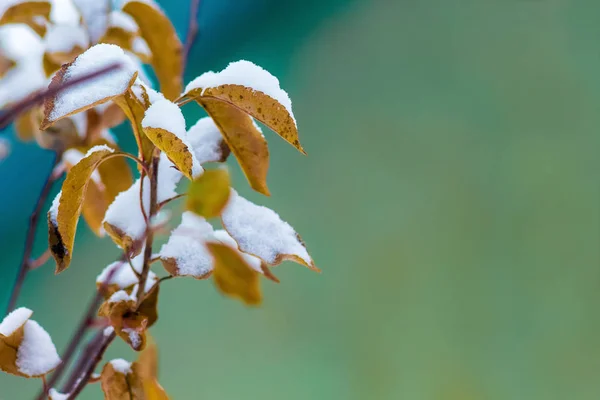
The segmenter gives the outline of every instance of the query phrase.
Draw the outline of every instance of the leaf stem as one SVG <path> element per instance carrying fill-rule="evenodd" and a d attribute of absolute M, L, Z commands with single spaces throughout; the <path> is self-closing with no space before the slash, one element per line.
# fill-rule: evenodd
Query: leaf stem
<path fill-rule="evenodd" d="M 27 273 L 32 269 L 38 266 L 36 261 L 30 259 L 33 248 L 36 230 L 39 222 L 39 218 L 42 213 L 42 209 L 45 203 L 53 185 L 56 179 L 53 173 L 54 168 L 60 163 L 62 152 L 58 151 L 54 153 L 53 164 L 41 190 L 33 210 L 29 218 L 29 222 L 26 235 L 24 249 L 20 265 L 15 282 L 12 289 L 6 311 L 6 315 L 14 309 Z"/>

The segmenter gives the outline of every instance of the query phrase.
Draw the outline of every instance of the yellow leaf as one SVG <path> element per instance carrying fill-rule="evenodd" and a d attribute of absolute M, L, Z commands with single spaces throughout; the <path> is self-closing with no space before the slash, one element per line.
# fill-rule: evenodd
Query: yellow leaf
<path fill-rule="evenodd" d="M 258 192 L 268 196 L 270 195 L 266 180 L 269 164 L 269 152 L 267 143 L 264 137 L 254 124 L 251 118 L 237 108 L 228 104 L 208 98 L 197 98 L 198 103 L 202 105 L 215 122 L 222 134 L 227 144 L 238 161 L 251 187 Z"/>
<path fill-rule="evenodd" d="M 33 139 L 37 135 L 39 135 L 39 123 L 42 119 L 37 117 L 40 113 L 40 109 L 37 107 L 32 107 L 19 115 L 16 119 L 14 124 L 14 128 L 19 138 L 23 141 L 28 141 Z"/>
<path fill-rule="evenodd" d="M 50 231 L 50 248 L 57 264 L 56 273 L 60 273 L 69 266 L 72 255 L 76 229 L 79 216 L 81 212 L 85 193 L 92 174 L 98 165 L 108 158 L 122 154 L 106 146 L 102 146 L 93 149 L 69 171 L 63 184 L 56 215 L 53 215 L 53 210 L 49 211 Z"/>
<path fill-rule="evenodd" d="M 35 17 L 40 16 L 48 20 L 51 9 L 51 4 L 47 1 L 28 1 L 26 2 L 21 2 L 8 7 L 0 18 L 0 25 L 23 23 L 29 26 L 41 36 L 43 36 L 43 32 L 40 31 L 40 25 L 35 22 Z"/>
<path fill-rule="evenodd" d="M 75 45 L 70 51 L 60 52 L 45 52 L 43 58 L 43 65 L 45 74 L 49 77 L 57 71 L 58 71 L 63 64 L 72 62 L 76 57 L 82 53 L 85 49 L 79 46 Z"/>
<path fill-rule="evenodd" d="M 174 27 L 169 19 L 157 6 L 142 0 L 132 0 L 127 2 L 123 8 L 123 11 L 131 16 L 139 26 L 142 38 L 146 41 L 152 54 L 151 63 L 158 79 L 161 91 L 167 99 L 172 100 L 178 97 L 182 90 L 183 56 L 183 47 L 181 42 L 178 37 Z"/>
<path fill-rule="evenodd" d="M 161 149 L 182 173 L 190 179 L 192 179 L 193 158 L 187 145 L 178 137 L 174 134 L 164 129 L 159 128 L 145 127 L 144 130 L 145 135 L 160 149 Z"/>
<path fill-rule="evenodd" d="M 229 296 L 238 298 L 250 305 L 256 305 L 260 304 L 262 297 L 259 285 L 259 273 L 251 268 L 242 258 L 240 254 L 234 249 L 227 245 L 219 243 L 207 243 L 206 245 L 214 258 L 214 268 L 213 275 L 216 286 L 223 293 Z"/>
<path fill-rule="evenodd" d="M 105 396 L 105 400 L 145 400 L 143 385 L 138 373 L 137 368 L 135 364 L 129 364 L 123 360 L 114 360 L 104 365 L 101 375 L 101 387 Z"/>
<path fill-rule="evenodd" d="M 0 333 L 0 370 L 18 376 L 27 377 L 27 375 L 23 374 L 17 366 L 18 349 L 24 337 L 24 326 L 28 319 L 23 319 L 21 324 L 9 334 L 6 336 Z"/>
<path fill-rule="evenodd" d="M 141 352 L 137 362 L 139 375 L 141 378 L 143 383 L 145 398 L 147 400 L 169 400 L 169 399 L 165 391 L 157 380 L 158 367 L 157 354 L 157 349 L 155 344 L 151 339 L 145 349 Z"/>
<path fill-rule="evenodd" d="M 5 74 L 17 64 L 12 60 L 8 58 L 0 51 L 0 78 L 4 77 Z"/>
<path fill-rule="evenodd" d="M 205 171 L 202 175 L 194 180 L 190 185 L 188 190 L 186 208 L 191 211 L 205 218 L 211 218 L 218 217 L 228 201 L 230 192 L 230 182 L 228 170 L 222 169 L 209 170 Z"/>

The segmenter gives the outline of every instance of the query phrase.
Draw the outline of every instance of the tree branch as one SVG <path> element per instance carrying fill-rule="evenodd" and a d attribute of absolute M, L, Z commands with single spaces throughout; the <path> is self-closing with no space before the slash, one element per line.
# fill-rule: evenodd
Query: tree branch
<path fill-rule="evenodd" d="M 187 65 L 187 61 L 192 47 L 198 35 L 199 29 L 198 20 L 200 4 L 200 0 L 190 0 L 190 16 L 185 44 L 184 45 L 183 60 L 182 64 L 185 68 Z"/>
<path fill-rule="evenodd" d="M 37 267 L 36 262 L 31 260 L 31 255 L 33 248 L 35 236 L 40 216 L 42 213 L 42 208 L 45 203 L 53 185 L 56 179 L 53 175 L 53 170 L 60 161 L 62 153 L 57 151 L 54 155 L 53 165 L 45 181 L 33 210 L 29 218 L 29 222 L 27 230 L 22 258 L 15 282 L 13 286 L 5 314 L 9 313 L 14 309 L 24 281 L 27 274 L 33 267 Z"/>

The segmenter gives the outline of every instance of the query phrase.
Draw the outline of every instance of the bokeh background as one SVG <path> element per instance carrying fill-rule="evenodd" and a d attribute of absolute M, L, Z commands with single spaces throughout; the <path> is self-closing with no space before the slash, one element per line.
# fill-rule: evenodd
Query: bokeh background
<path fill-rule="evenodd" d="M 283 283 L 264 282 L 265 303 L 254 310 L 219 295 L 210 281 L 180 279 L 166 282 L 161 292 L 160 319 L 152 331 L 160 347 L 161 382 L 174 399 L 353 400 L 489 400 L 598 400 L 600 390 L 600 3 L 592 0 L 337 0 L 202 0 L 199 39 L 191 55 L 188 79 L 210 69 L 220 70 L 231 60 L 248 59 L 276 74 L 292 99 L 307 157 L 303 157 L 274 134 L 267 133 L 272 158 L 269 179 L 271 199 L 252 194 L 235 162 L 230 163 L 240 193 L 276 210 L 301 233 L 322 272 L 320 276 L 289 262 L 274 270 Z M 50 263 L 29 276 L 20 301 L 52 335 L 57 346 L 62 349 L 91 292 L 96 274 L 120 254 L 108 239 L 96 240 L 84 224 L 80 224 L 76 255 L 69 271 L 54 277 Z M 0 294 L 7 298 L 21 254 L 27 219 L 52 158 L 34 146 L 13 142 L 11 156 L 0 163 Z M 0 400 L 27 399 L 40 388 L 36 382 L 0 374 Z M 161 1 L 183 36 L 188 20 L 187 0 Z M 136 356 L 120 343 L 111 349 L 108 356 L 132 359 Z M 101 399 L 98 385 L 89 387 L 81 399 Z M 198 107 L 185 107 L 189 124 L 202 115 Z M 125 127 L 117 131 L 123 146 L 133 145 Z M 42 252 L 47 236 L 41 227 L 35 252 Z"/>

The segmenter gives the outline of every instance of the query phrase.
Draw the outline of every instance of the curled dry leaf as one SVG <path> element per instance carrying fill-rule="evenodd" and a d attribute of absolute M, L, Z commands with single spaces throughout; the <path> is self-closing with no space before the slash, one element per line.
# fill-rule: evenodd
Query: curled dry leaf
<path fill-rule="evenodd" d="M 8 373 L 25 377 L 36 377 L 43 376 L 57 367 L 60 362 L 56 349 L 48 333 L 36 322 L 30 319 L 32 311 L 25 308 L 19 308 L 7 315 L 0 324 L 0 369 Z"/>
<path fill-rule="evenodd" d="M 187 210 L 191 211 L 205 218 L 211 218 L 218 217 L 228 201 L 230 192 L 230 180 L 228 171 L 223 168 L 205 171 L 202 175 L 194 180 L 189 186 L 186 205 Z"/>
<path fill-rule="evenodd" d="M 94 147 L 76 164 L 69 171 L 63 184 L 60 196 L 56 199 L 48 214 L 49 220 L 50 237 L 49 239 L 51 252 L 57 262 L 56 273 L 60 273 L 69 266 L 71 260 L 77 224 L 82 208 L 85 193 L 92 174 L 101 163 L 111 157 L 123 154 L 105 145 Z"/>
<path fill-rule="evenodd" d="M 150 105 L 150 100 L 146 101 L 147 95 L 144 87 L 137 84 L 133 87 L 141 93 L 140 97 L 136 96 L 130 88 L 124 95 L 115 99 L 115 102 L 121 109 L 130 122 L 136 141 L 142 159 L 147 161 L 150 160 L 154 147 L 154 145 L 146 135 L 142 127 L 142 121 L 146 111 Z"/>
<path fill-rule="evenodd" d="M 101 387 L 105 396 L 105 400 L 148 400 L 144 395 L 144 391 L 142 381 L 139 376 L 137 366 L 121 359 L 115 359 L 105 365 L 101 373 Z"/>
<path fill-rule="evenodd" d="M 63 65 L 53 78 L 49 86 L 50 89 L 60 87 L 71 80 L 78 78 L 86 74 L 118 63 L 121 67 L 115 72 L 103 75 L 89 81 L 81 83 L 58 92 L 55 96 L 47 98 L 44 103 L 44 119 L 42 123 L 42 129 L 46 129 L 50 125 L 63 118 L 86 110 L 109 101 L 124 94 L 134 82 L 138 73 L 136 67 L 131 60 L 118 46 L 107 44 L 99 44 L 91 47 L 79 56 L 71 63 Z"/>
<path fill-rule="evenodd" d="M 139 351 L 144 350 L 146 343 L 146 330 L 154 324 L 158 320 L 157 308 L 159 285 L 155 284 L 148 291 L 139 307 L 137 307 L 137 302 L 135 297 L 137 290 L 136 286 L 126 290 L 121 290 L 116 292 L 102 304 L 98 312 L 99 316 L 107 317 L 116 334 L 129 344 L 134 350 Z"/>
<path fill-rule="evenodd" d="M 286 260 L 294 261 L 315 271 L 319 271 L 306 249 L 304 242 L 291 226 L 280 218 L 278 214 L 268 208 L 254 204 L 239 195 L 235 190 L 231 189 L 229 202 L 221 214 L 223 226 L 238 244 L 240 250 L 260 258 L 270 265 L 277 265 Z"/>
<path fill-rule="evenodd" d="M 207 243 L 206 245 L 214 259 L 214 267 L 213 276 L 216 286 L 223 294 L 240 299 L 245 303 L 249 305 L 256 305 L 260 304 L 262 297 L 259 285 L 259 274 L 247 264 L 239 253 L 226 244 L 218 243 Z"/>
<path fill-rule="evenodd" d="M 152 55 L 151 63 L 158 79 L 161 91 L 168 100 L 175 100 L 182 90 L 183 56 L 183 47 L 171 22 L 161 9 L 153 2 L 145 0 L 128 0 L 123 7 L 123 11 L 131 16 L 139 26 L 142 38 L 146 41 Z"/>

